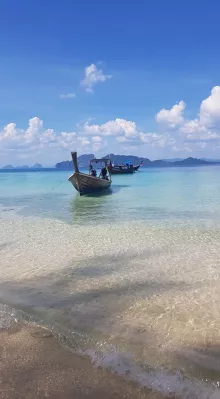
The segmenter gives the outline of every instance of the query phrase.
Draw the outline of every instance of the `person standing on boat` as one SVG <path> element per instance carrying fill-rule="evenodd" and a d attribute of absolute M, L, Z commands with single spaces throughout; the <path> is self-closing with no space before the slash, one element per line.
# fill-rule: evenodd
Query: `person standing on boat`
<path fill-rule="evenodd" d="M 89 166 L 90 175 L 94 177 L 98 176 L 97 175 L 97 172 L 96 171 L 93 167 L 91 163 Z"/>
<path fill-rule="evenodd" d="M 103 167 L 101 171 L 102 178 L 108 180 L 107 173 L 107 168 L 105 167 Z"/>

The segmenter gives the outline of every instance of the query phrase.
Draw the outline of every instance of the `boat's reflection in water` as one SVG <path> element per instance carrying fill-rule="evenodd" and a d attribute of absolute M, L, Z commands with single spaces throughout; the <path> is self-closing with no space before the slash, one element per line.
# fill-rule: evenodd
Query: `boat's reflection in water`
<path fill-rule="evenodd" d="M 90 224 L 95 222 L 98 223 L 104 223 L 115 219 L 120 211 L 117 200 L 115 197 L 121 190 L 121 186 L 112 185 L 109 189 L 104 190 L 100 192 L 89 194 L 82 196 L 76 194 L 72 200 L 71 200 L 69 209 L 72 215 L 72 223 L 83 224 Z"/>

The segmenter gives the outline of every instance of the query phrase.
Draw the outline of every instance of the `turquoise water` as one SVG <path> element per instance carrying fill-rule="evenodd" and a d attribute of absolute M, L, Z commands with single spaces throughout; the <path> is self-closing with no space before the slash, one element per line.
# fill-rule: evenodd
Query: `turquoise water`
<path fill-rule="evenodd" d="M 176 394 L 183 398 L 219 398 L 220 346 L 220 188 L 220 168 L 216 167 L 195 168 L 144 169 L 133 175 L 113 176 L 112 189 L 102 195 L 80 197 L 68 181 L 69 171 L 16 172 L 0 171 L 0 302 L 0 324 L 8 324 L 13 316 L 35 321 L 48 326 L 56 333 L 65 338 L 66 343 L 82 353 L 89 354 L 95 363 L 111 368 L 143 384 L 163 392 Z"/>
<path fill-rule="evenodd" d="M 134 175 L 120 176 L 114 176 L 112 188 L 104 194 L 80 198 L 78 194 L 67 180 L 70 173 L 65 171 L 43 172 L 23 172 L 17 173 L 0 171 L 0 204 L 7 207 L 20 207 L 20 214 L 26 216 L 35 216 L 53 218 L 57 218 L 66 222 L 75 224 L 88 223 L 94 224 L 98 222 L 103 223 L 129 220 L 134 221 L 146 219 L 153 222 L 166 221 L 191 221 L 209 223 L 215 223 L 220 217 L 219 199 L 220 195 L 220 168 L 216 167 L 201 168 L 143 169 Z"/>

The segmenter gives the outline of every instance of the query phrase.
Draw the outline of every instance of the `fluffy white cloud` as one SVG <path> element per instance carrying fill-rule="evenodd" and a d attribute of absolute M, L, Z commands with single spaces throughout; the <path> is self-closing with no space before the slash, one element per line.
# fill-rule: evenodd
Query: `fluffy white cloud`
<path fill-rule="evenodd" d="M 130 121 L 118 118 L 114 119 L 116 120 L 109 121 L 103 124 L 99 125 L 97 125 L 99 124 L 89 125 L 87 121 L 84 125 L 84 133 L 88 135 L 93 135 L 112 136 L 117 136 L 121 134 L 122 135 L 124 134 L 132 136 L 136 133 L 136 126 L 135 122 Z"/>
<path fill-rule="evenodd" d="M 81 82 L 81 85 L 84 86 L 86 91 L 92 93 L 93 91 L 94 86 L 99 83 L 104 82 L 112 77 L 111 75 L 105 75 L 102 70 L 103 69 L 98 69 L 96 65 L 95 64 L 91 64 L 84 69 L 84 78 Z"/>
<path fill-rule="evenodd" d="M 59 148 L 83 147 L 88 146 L 90 142 L 87 137 L 83 136 L 78 136 L 76 132 L 61 132 L 61 134 L 57 134 L 54 129 L 45 129 L 43 125 L 43 121 L 37 117 L 33 117 L 35 118 L 30 119 L 28 129 L 18 129 L 15 123 L 10 123 L 4 127 L 0 133 L 0 141 L 1 149 L 7 149 L 24 150 L 25 148 L 30 151 L 37 149 L 50 147 Z"/>
<path fill-rule="evenodd" d="M 10 123 L 0 130 L 0 146 L 1 160 L 3 152 L 6 160 L 8 151 L 14 150 L 22 156 L 27 154 L 30 159 L 40 151 L 44 154 L 49 154 L 48 148 L 54 150 L 50 152 L 61 151 L 65 153 L 72 149 L 76 149 L 80 152 L 103 152 L 104 148 L 108 148 L 108 152 L 116 152 L 119 146 L 124 152 L 132 150 L 147 156 L 150 153 L 152 157 L 171 156 L 174 151 L 183 157 L 185 152 L 191 152 L 195 155 L 201 155 L 201 151 L 206 151 L 211 158 L 211 152 L 220 147 L 220 87 L 216 86 L 212 90 L 209 96 L 201 102 L 198 115 L 195 119 L 188 120 L 184 120 L 183 113 L 186 104 L 183 101 L 173 106 L 170 110 L 164 109 L 158 112 L 155 118 L 159 125 L 158 133 L 156 131 L 144 131 L 138 127 L 135 121 L 118 118 L 107 121 L 101 124 L 93 124 L 87 121 L 81 129 L 78 124 L 76 131 L 62 131 L 60 133 L 51 128 L 45 128 L 42 120 L 37 117 L 31 118 L 26 129 L 18 128 L 15 123 Z M 163 124 L 166 129 L 161 131 Z"/>
<path fill-rule="evenodd" d="M 83 147 L 90 145 L 90 142 L 87 137 L 81 136 L 80 138 L 78 135 L 77 139 L 78 141 L 81 145 Z"/>
<path fill-rule="evenodd" d="M 5 140 L 10 139 L 16 138 L 15 137 L 17 132 L 19 135 L 19 133 L 16 129 L 16 124 L 14 123 L 10 123 L 4 127 L 0 134 L 0 139 L 2 142 L 5 138 Z"/>
<path fill-rule="evenodd" d="M 43 131 L 40 137 L 40 140 L 39 140 L 41 144 L 51 143 L 55 143 L 56 141 L 56 132 L 52 129 L 47 129 Z M 37 138 L 36 139 L 37 141 Z"/>
<path fill-rule="evenodd" d="M 19 129 L 15 123 L 10 123 L 3 128 L 0 132 L 0 152 L 12 150 L 16 150 L 22 157 L 25 153 L 30 155 L 33 151 L 35 155 L 37 150 L 46 152 L 50 149 L 57 150 L 68 150 L 75 149 L 81 152 L 84 151 L 92 151 L 96 152 L 107 146 L 107 142 L 99 135 L 94 135 L 90 137 L 81 133 L 75 132 L 70 132 L 62 131 L 61 133 L 57 133 L 54 129 L 45 129 L 42 120 L 36 117 L 30 119 L 27 129 Z"/>
<path fill-rule="evenodd" d="M 75 93 L 67 93 L 65 94 L 60 94 L 60 98 L 63 99 L 71 99 L 76 97 Z"/>
<path fill-rule="evenodd" d="M 209 97 L 202 101 L 198 118 L 184 122 L 180 129 L 180 131 L 184 136 L 186 140 L 201 141 L 205 141 L 216 140 L 220 138 L 220 86 L 215 86 L 211 91 L 211 93 Z"/>
<path fill-rule="evenodd" d="M 37 140 L 37 138 L 41 139 L 41 130 L 43 127 L 43 121 L 38 118 L 39 117 L 35 117 L 29 120 L 29 126 L 27 130 L 26 129 L 24 137 L 28 142 L 32 142 L 36 140 Z"/>
<path fill-rule="evenodd" d="M 97 152 L 106 147 L 107 147 L 107 141 L 102 139 L 102 138 L 98 136 L 94 136 L 93 138 L 92 136 L 92 144 L 91 142 L 92 146 L 92 151 Z"/>
<path fill-rule="evenodd" d="M 171 128 L 170 133 L 175 136 L 180 142 L 182 139 L 182 148 L 184 151 L 188 151 L 192 148 L 198 148 L 202 149 L 206 148 L 205 143 L 220 140 L 220 86 L 216 86 L 211 90 L 211 94 L 201 102 L 199 113 L 197 118 L 190 120 L 184 120 L 183 113 L 186 104 L 182 101 L 178 104 L 174 105 L 170 110 L 163 109 L 156 114 L 155 118 L 159 124 L 165 124 Z M 176 151 L 174 145 L 172 150 Z M 185 147 L 184 143 L 188 143 Z"/>
<path fill-rule="evenodd" d="M 186 104 L 182 101 L 178 102 L 180 103 L 174 105 L 171 109 L 165 109 L 165 108 L 161 110 L 156 114 L 155 118 L 158 123 L 170 126 L 172 128 L 182 124 L 184 120 L 183 116 L 183 112 L 185 108 Z"/>
<path fill-rule="evenodd" d="M 209 97 L 202 101 L 200 108 L 200 123 L 209 127 L 216 127 L 220 128 L 220 86 L 216 86 L 211 90 L 211 94 Z"/>
<path fill-rule="evenodd" d="M 61 132 L 61 133 L 58 139 L 58 143 L 64 148 L 68 148 L 70 146 L 74 143 L 74 145 L 77 141 L 77 134 L 74 132 Z"/>
<path fill-rule="evenodd" d="M 167 145 L 172 145 L 174 141 L 169 134 L 165 134 L 147 133 L 141 132 L 137 127 L 135 122 L 123 119 L 117 118 L 114 120 L 112 120 L 100 125 L 96 124 L 92 125 L 89 125 L 88 122 L 84 125 L 84 134 L 93 136 L 93 140 L 98 134 L 98 137 L 105 137 L 109 136 L 116 137 L 116 142 L 122 144 L 130 146 L 148 144 L 152 146 L 158 146 L 163 147 Z"/>
<path fill-rule="evenodd" d="M 180 131 L 184 136 L 186 140 L 190 140 L 197 141 L 202 140 L 206 141 L 213 140 L 220 138 L 220 135 L 218 134 L 214 131 L 210 129 L 204 124 L 202 124 L 201 120 L 195 119 L 193 120 L 187 121 L 180 129 Z"/>

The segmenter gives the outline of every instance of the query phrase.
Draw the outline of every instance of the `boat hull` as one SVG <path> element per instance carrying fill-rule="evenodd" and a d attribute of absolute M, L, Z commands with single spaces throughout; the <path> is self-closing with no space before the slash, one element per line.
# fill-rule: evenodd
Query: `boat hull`
<path fill-rule="evenodd" d="M 134 171 L 133 167 L 125 168 L 127 167 L 123 167 L 117 166 L 119 167 L 112 167 L 111 172 L 111 174 L 132 174 Z"/>
<path fill-rule="evenodd" d="M 103 190 L 108 189 L 111 185 L 111 180 L 107 180 L 81 173 L 74 173 L 74 174 L 70 176 L 68 180 L 71 182 L 74 187 L 80 194 L 81 195 L 85 195 L 91 193 L 99 192 Z"/>
<path fill-rule="evenodd" d="M 133 170 L 136 171 L 138 171 L 140 166 L 141 165 L 135 165 L 137 166 L 133 166 Z"/>

